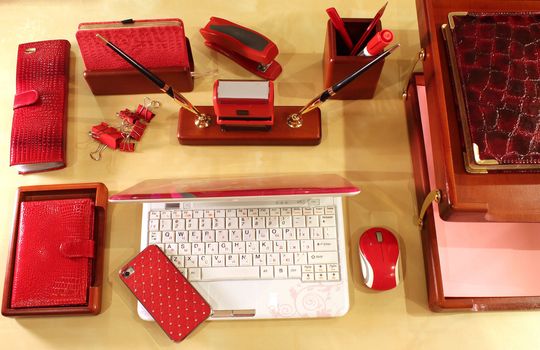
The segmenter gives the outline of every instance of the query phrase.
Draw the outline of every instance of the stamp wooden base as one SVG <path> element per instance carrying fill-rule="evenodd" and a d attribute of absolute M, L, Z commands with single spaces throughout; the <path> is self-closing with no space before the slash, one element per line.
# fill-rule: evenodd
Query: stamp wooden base
<path fill-rule="evenodd" d="M 292 128 L 287 125 L 287 119 L 289 115 L 298 112 L 303 106 L 280 106 L 274 107 L 274 124 L 270 130 L 253 129 L 249 128 L 230 129 L 224 130 L 221 126 L 216 123 L 213 106 L 196 106 L 201 112 L 213 117 L 210 126 L 206 128 L 200 128 L 195 125 L 196 116 L 191 112 L 183 108 L 180 109 L 179 116 L 177 136 L 180 144 L 187 145 L 305 145 L 307 146 L 320 144 L 322 134 L 321 125 L 321 116 L 320 109 L 316 108 L 303 116 L 303 125 L 299 128 Z"/>

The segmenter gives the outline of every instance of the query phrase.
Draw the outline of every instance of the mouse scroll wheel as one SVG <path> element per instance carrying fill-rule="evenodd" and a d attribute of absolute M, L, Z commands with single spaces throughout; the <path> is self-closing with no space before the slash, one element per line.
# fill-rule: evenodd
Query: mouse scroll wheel
<path fill-rule="evenodd" d="M 382 233 L 380 231 L 376 231 L 376 237 L 378 242 L 381 243 L 383 240 Z"/>

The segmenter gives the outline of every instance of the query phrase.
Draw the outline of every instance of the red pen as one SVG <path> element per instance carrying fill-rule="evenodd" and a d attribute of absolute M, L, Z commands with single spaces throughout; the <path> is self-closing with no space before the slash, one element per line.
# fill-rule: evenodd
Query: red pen
<path fill-rule="evenodd" d="M 385 4 L 377 13 L 362 36 L 358 41 L 354 47 L 351 52 L 351 55 L 357 55 L 361 46 L 363 45 L 368 36 L 375 27 L 378 22 L 384 13 L 386 7 L 388 3 L 385 3 Z"/>
<path fill-rule="evenodd" d="M 368 42 L 366 46 L 357 56 L 374 56 L 382 52 L 387 45 L 392 42 L 393 38 L 393 33 L 389 30 L 386 29 L 376 33 L 374 37 Z"/>
<path fill-rule="evenodd" d="M 335 28 L 339 33 L 343 39 L 349 50 L 352 50 L 353 46 L 352 40 L 351 39 L 345 27 L 344 23 L 342 19 L 337 12 L 337 10 L 333 7 L 326 9 L 326 11 L 329 16 L 332 23 Z"/>

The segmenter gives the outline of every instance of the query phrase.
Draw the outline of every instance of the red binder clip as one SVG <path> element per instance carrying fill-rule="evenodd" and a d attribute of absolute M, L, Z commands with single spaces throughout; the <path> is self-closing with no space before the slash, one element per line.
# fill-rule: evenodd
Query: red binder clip
<path fill-rule="evenodd" d="M 107 123 L 103 122 L 97 125 L 91 127 L 90 135 L 93 139 L 97 140 L 100 144 L 96 150 L 90 153 L 90 156 L 92 159 L 97 161 L 101 159 L 102 152 L 107 148 L 116 149 L 124 138 L 122 134 L 116 129 L 109 126 Z"/>
<path fill-rule="evenodd" d="M 147 126 L 140 121 L 138 119 L 133 126 L 128 136 L 132 139 L 139 141 L 141 138 Z"/>
<path fill-rule="evenodd" d="M 126 139 L 125 139 L 121 141 L 119 146 L 119 150 L 123 152 L 134 152 L 135 146 L 135 144 L 131 142 L 130 142 Z"/>
<path fill-rule="evenodd" d="M 209 22 L 200 31 L 205 40 L 205 45 L 219 52 L 228 57 L 249 71 L 267 80 L 274 80 L 278 77 L 282 70 L 281 66 L 275 59 L 279 52 L 277 46 L 269 39 L 260 33 L 221 18 L 211 17 Z"/>
<path fill-rule="evenodd" d="M 145 97 L 144 101 L 144 105 L 139 104 L 136 110 L 136 113 L 142 117 L 146 122 L 150 122 L 154 117 L 155 115 L 152 110 L 159 108 L 160 107 L 160 103 L 147 97 Z"/>
<path fill-rule="evenodd" d="M 121 110 L 123 111 L 118 112 L 118 116 L 123 120 L 132 125 L 141 118 L 141 115 L 139 113 L 135 113 L 126 108 L 127 109 Z"/>

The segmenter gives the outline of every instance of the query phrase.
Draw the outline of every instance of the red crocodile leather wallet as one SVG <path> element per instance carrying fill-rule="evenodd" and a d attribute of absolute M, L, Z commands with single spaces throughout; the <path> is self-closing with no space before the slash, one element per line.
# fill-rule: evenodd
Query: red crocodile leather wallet
<path fill-rule="evenodd" d="M 472 166 L 482 170 L 536 170 L 540 169 L 540 37 L 540 13 L 457 13 L 449 15 L 451 35 L 446 37 L 450 44 L 450 55 L 454 62 L 454 76 L 458 90 L 458 104 L 461 97 L 460 112 L 466 150 Z"/>
<path fill-rule="evenodd" d="M 12 308 L 67 306 L 82 305 L 86 304 L 88 299 L 88 289 L 91 282 L 92 268 L 92 260 L 94 253 L 93 229 L 94 223 L 94 207 L 92 199 L 88 198 L 21 202 L 20 208 L 16 250 L 13 277 L 11 303 Z"/>
<path fill-rule="evenodd" d="M 69 69 L 70 43 L 66 40 L 51 40 L 21 44 L 18 49 L 16 77 L 16 93 L 14 101 L 14 112 L 11 135 L 10 154 L 10 165 L 16 167 L 21 174 L 57 169 L 65 167 L 66 129 L 66 121 Z"/>
<path fill-rule="evenodd" d="M 121 279 L 152 316 L 158 324 L 173 341 L 181 341 L 199 325 L 207 319 L 211 313 L 210 305 L 206 301 L 186 279 L 161 250 L 155 244 L 146 248 L 122 268 L 119 274 Z"/>
<path fill-rule="evenodd" d="M 79 24 L 76 36 L 87 71 L 112 70 L 122 70 L 133 69 L 133 67 L 107 47 L 95 34 L 100 34 L 120 48 L 147 68 L 182 67 L 190 67 L 186 41 L 182 20 L 175 18 L 170 19 L 134 20 L 110 22 L 91 22 Z"/>

